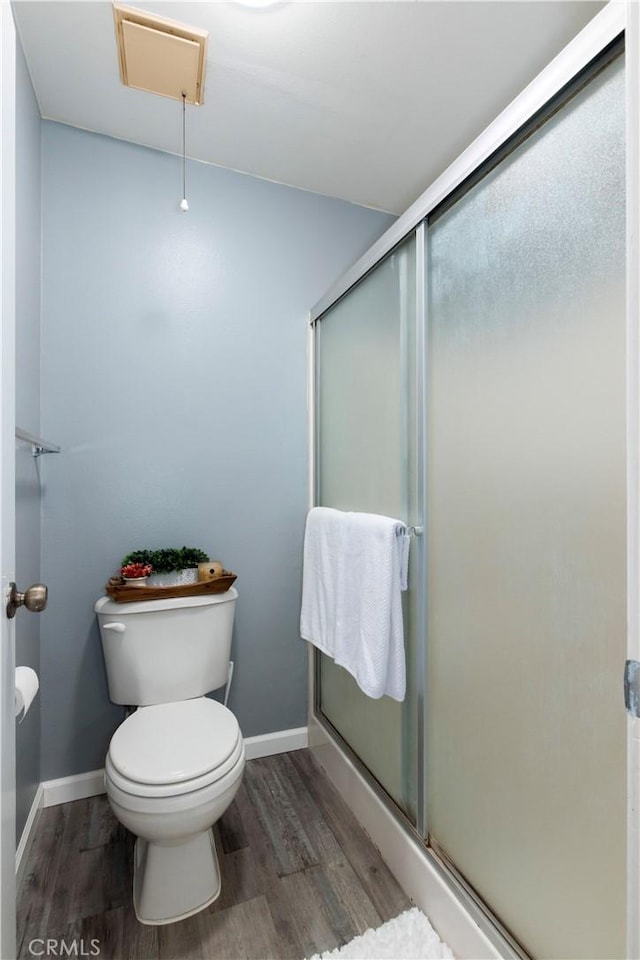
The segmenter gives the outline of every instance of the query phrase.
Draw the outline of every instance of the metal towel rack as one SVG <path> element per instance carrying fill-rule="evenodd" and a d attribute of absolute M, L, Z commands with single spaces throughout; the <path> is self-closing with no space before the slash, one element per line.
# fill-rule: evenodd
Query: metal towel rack
<path fill-rule="evenodd" d="M 32 448 L 32 454 L 35 459 L 43 454 L 56 453 L 61 453 L 61 447 L 51 443 L 39 437 L 37 437 L 16 426 L 15 433 L 16 440 L 30 444 Z"/>
<path fill-rule="evenodd" d="M 412 538 L 423 535 L 424 530 L 423 526 L 406 525 L 404 524 L 400 525 L 399 523 L 396 527 L 396 536 L 407 536 Z"/>

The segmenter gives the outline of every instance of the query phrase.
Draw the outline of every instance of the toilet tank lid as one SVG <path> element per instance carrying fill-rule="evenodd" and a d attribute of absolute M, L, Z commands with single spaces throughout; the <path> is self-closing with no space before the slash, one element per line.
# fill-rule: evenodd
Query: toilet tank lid
<path fill-rule="evenodd" d="M 163 610 L 210 605 L 228 602 L 237 599 L 238 594 L 236 588 L 232 587 L 223 593 L 216 594 L 196 595 L 155 600 L 137 601 L 122 603 L 105 596 L 96 601 L 94 609 L 97 614 L 119 615 L 155 612 Z"/>

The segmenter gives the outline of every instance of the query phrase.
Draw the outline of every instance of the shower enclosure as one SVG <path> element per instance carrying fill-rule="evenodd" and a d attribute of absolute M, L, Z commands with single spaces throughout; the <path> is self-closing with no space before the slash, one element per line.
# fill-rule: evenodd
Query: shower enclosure
<path fill-rule="evenodd" d="M 608 8 L 584 33 L 578 49 L 532 84 L 525 102 L 509 109 L 312 311 L 314 403 L 314 501 L 317 505 L 386 514 L 415 527 L 404 606 L 408 685 L 405 702 L 367 699 L 350 676 L 322 654 L 315 653 L 313 723 L 341 749 L 452 886 L 487 917 L 496 951 L 507 956 L 606 958 L 627 956 L 627 896 L 632 897 L 636 878 L 627 876 L 627 723 L 621 682 L 628 648 L 628 525 L 634 521 L 635 493 L 627 494 L 627 468 L 635 454 L 627 438 L 627 404 L 635 402 L 627 367 L 624 21 Z"/>

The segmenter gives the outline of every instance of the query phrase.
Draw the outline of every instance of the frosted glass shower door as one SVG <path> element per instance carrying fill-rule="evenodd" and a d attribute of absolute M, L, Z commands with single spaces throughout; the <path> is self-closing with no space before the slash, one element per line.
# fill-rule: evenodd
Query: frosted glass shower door
<path fill-rule="evenodd" d="M 427 819 L 430 838 L 532 956 L 543 958 L 620 958 L 625 956 L 626 719 L 621 684 L 626 653 L 624 64 L 619 56 L 483 179 L 429 225 L 428 378 L 428 678 Z"/>
<path fill-rule="evenodd" d="M 320 318 L 315 349 L 317 354 L 318 505 L 387 515 L 411 523 L 415 522 L 415 444 L 410 441 L 414 433 L 415 400 L 416 272 L 415 239 L 409 238 Z M 404 615 L 408 678 L 408 695 L 403 705 L 387 697 L 374 701 L 361 692 L 351 675 L 322 654 L 320 670 L 320 710 L 387 791 L 410 816 L 415 815 L 416 720 L 415 713 L 415 671 L 412 667 L 415 645 L 413 608 L 416 596 L 415 584 L 410 578 L 410 590 L 405 594 Z"/>

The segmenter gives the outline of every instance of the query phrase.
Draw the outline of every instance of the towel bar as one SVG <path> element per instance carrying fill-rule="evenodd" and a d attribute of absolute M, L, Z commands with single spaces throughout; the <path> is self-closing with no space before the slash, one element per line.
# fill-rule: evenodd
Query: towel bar
<path fill-rule="evenodd" d="M 51 453 L 61 453 L 60 446 L 53 444 L 31 434 L 16 426 L 15 431 L 15 437 L 18 440 L 32 445 L 32 455 L 36 458 L 44 454 Z"/>

